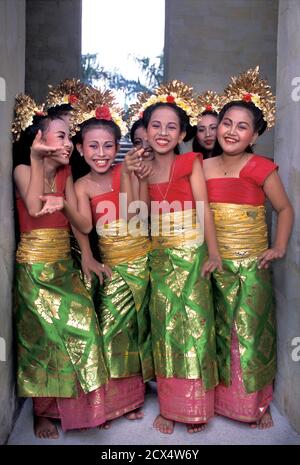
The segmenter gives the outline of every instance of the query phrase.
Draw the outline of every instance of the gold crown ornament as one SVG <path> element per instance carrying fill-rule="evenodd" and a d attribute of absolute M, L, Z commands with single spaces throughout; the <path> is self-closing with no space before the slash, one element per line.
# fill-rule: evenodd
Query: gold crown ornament
<path fill-rule="evenodd" d="M 138 102 L 131 107 L 131 117 L 128 117 L 132 123 L 143 116 L 143 112 L 150 106 L 160 102 L 165 103 L 173 103 L 185 111 L 188 116 L 189 116 L 191 125 L 196 125 L 198 120 L 198 107 L 193 92 L 193 88 L 178 80 L 173 80 L 154 89 L 152 95 L 146 94 L 138 94 Z"/>
<path fill-rule="evenodd" d="M 22 94 L 18 94 L 15 99 L 15 105 L 14 109 L 15 113 L 15 118 L 12 124 L 13 141 L 18 141 L 22 132 L 32 125 L 34 116 L 46 116 L 47 113 L 44 108 L 43 104 L 39 105 L 28 95 Z"/>
<path fill-rule="evenodd" d="M 208 90 L 199 95 L 196 99 L 196 100 L 198 107 L 199 115 L 199 119 L 200 119 L 203 112 L 212 112 L 219 113 L 221 109 L 222 109 L 226 102 L 224 95 L 219 94 L 211 90 Z"/>
<path fill-rule="evenodd" d="M 268 128 L 274 127 L 275 121 L 275 114 L 276 110 L 275 105 L 275 97 L 272 93 L 271 88 L 267 81 L 260 78 L 259 75 L 259 66 L 256 66 L 239 75 L 240 76 L 231 77 L 231 83 L 225 88 L 224 92 L 226 99 L 226 103 L 234 101 L 238 101 L 251 102 L 262 111 L 263 116 Z"/>
<path fill-rule="evenodd" d="M 125 136 L 128 131 L 127 126 L 123 119 L 124 112 L 118 105 L 115 99 L 115 97 L 111 90 L 102 90 L 90 87 L 87 87 L 82 97 L 74 105 L 70 121 L 70 130 L 73 135 L 80 130 L 80 125 L 90 119 L 95 118 L 99 120 L 110 120 L 115 122 L 119 127 L 123 136 Z"/>
<path fill-rule="evenodd" d="M 77 103 L 79 99 L 83 97 L 86 90 L 90 86 L 82 82 L 78 79 L 72 78 L 74 79 L 66 79 L 60 82 L 60 84 L 56 86 L 48 85 L 49 89 L 46 99 L 45 103 L 45 107 L 48 111 L 48 109 L 56 106 L 60 106 L 65 104 L 69 104 L 73 108 Z"/>

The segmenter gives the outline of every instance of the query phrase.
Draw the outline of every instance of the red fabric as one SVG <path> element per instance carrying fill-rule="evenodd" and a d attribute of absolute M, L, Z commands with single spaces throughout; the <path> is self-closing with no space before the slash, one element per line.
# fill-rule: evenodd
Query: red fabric
<path fill-rule="evenodd" d="M 214 388 L 205 392 L 201 379 L 189 379 L 169 378 L 157 377 L 157 389 L 161 415 L 166 418 L 175 421 L 194 424 L 199 423 L 207 423 L 214 415 Z"/>
<path fill-rule="evenodd" d="M 98 195 L 93 197 L 90 201 L 92 211 L 93 219 L 94 226 L 100 218 L 106 214 L 109 219 L 105 223 L 109 223 L 115 220 L 119 219 L 119 204 L 120 182 L 122 162 L 113 167 L 112 176 L 112 187 L 113 191 Z M 112 202 L 115 208 L 109 208 L 109 202 Z M 98 206 L 102 211 L 100 213 L 96 211 Z M 105 202 L 107 202 L 107 206 L 106 208 Z M 102 201 L 104 203 L 101 205 Z"/>
<path fill-rule="evenodd" d="M 107 420 L 112 420 L 139 408 L 144 404 L 145 392 L 145 385 L 141 376 L 132 376 L 134 377 L 122 378 L 111 378 L 105 387 L 105 414 Z"/>
<path fill-rule="evenodd" d="M 263 188 L 263 185 L 267 177 L 274 171 L 278 169 L 278 165 L 274 163 L 268 158 L 258 155 L 253 155 L 240 172 L 238 178 L 220 178 L 208 179 L 207 182 L 208 197 L 210 202 L 214 202 L 240 204 L 246 204 L 255 206 L 264 205 L 266 198 Z"/>
<path fill-rule="evenodd" d="M 272 385 L 267 385 L 261 390 L 248 394 L 245 389 L 242 377 L 242 372 L 240 362 L 239 344 L 235 327 L 232 330 L 231 355 L 231 385 L 227 387 L 221 384 L 216 387 L 215 394 L 215 412 L 226 417 L 245 422 L 256 422 L 262 417 L 272 400 L 273 394 L 273 389 Z"/>
<path fill-rule="evenodd" d="M 29 232 L 36 229 L 53 228 L 65 228 L 69 226 L 69 222 L 64 213 L 61 211 L 56 212 L 50 215 L 45 215 L 37 218 L 30 216 L 23 200 L 21 197 L 16 197 L 16 204 L 18 213 L 20 229 L 21 233 L 25 232 Z M 58 168 L 55 178 L 56 183 L 57 193 L 64 194 L 67 179 L 71 174 L 71 168 L 69 165 Z"/>
<path fill-rule="evenodd" d="M 174 162 L 175 165 L 172 164 L 170 171 L 170 179 L 168 182 L 151 184 L 149 186 L 149 193 L 151 201 L 161 201 L 165 200 L 170 203 L 175 201 L 180 202 L 182 210 L 185 201 L 192 201 L 192 208 L 195 208 L 195 204 L 192 190 L 189 178 L 192 173 L 194 161 L 198 159 L 202 166 L 202 155 L 199 153 L 190 152 L 183 155 L 176 155 Z"/>
<path fill-rule="evenodd" d="M 92 392 L 85 394 L 78 385 L 79 394 L 77 398 L 58 398 L 53 397 L 33 398 L 34 415 L 38 416 L 50 418 L 60 419 L 63 431 L 84 428 L 92 428 L 100 425 L 106 422 L 105 409 L 105 386 L 100 387 Z"/>

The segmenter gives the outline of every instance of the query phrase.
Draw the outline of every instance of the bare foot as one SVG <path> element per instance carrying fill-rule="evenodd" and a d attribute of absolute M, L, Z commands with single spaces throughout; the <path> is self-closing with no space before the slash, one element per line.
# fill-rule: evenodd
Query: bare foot
<path fill-rule="evenodd" d="M 258 427 L 260 429 L 266 429 L 270 428 L 274 425 L 270 410 L 269 406 L 261 418 L 255 423 L 251 423 L 249 427 L 254 428 Z"/>
<path fill-rule="evenodd" d="M 202 431 L 206 428 L 206 424 L 186 424 L 188 434 L 189 433 L 194 433 Z"/>
<path fill-rule="evenodd" d="M 59 436 L 59 434 L 56 426 L 52 420 L 48 418 L 44 417 L 34 416 L 34 432 L 36 437 L 42 439 L 57 439 Z"/>
<path fill-rule="evenodd" d="M 154 427 L 155 428 L 162 433 L 167 434 L 172 434 L 174 429 L 174 421 L 166 419 L 162 415 L 158 415 L 154 421 L 153 425 Z"/>
<path fill-rule="evenodd" d="M 137 409 L 125 414 L 124 417 L 130 420 L 136 420 L 144 418 L 144 414 L 141 409 Z"/>
<path fill-rule="evenodd" d="M 106 421 L 106 422 L 101 424 L 96 427 L 100 430 L 104 429 L 105 430 L 111 429 L 110 428 L 111 426 L 111 422 L 110 421 Z"/>

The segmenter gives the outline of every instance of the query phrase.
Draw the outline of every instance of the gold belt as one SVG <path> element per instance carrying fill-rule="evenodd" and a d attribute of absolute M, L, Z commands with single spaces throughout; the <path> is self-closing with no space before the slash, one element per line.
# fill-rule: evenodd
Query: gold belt
<path fill-rule="evenodd" d="M 221 256 L 226 259 L 233 259 L 256 257 L 266 250 L 268 246 L 267 235 L 267 228 L 265 216 L 265 206 L 260 206 L 242 205 L 222 203 L 209 203 L 214 215 L 218 244 Z"/>
<path fill-rule="evenodd" d="M 184 246 L 202 245 L 204 238 L 203 228 L 198 221 L 197 214 L 195 209 L 189 209 L 191 210 L 166 213 L 151 216 L 151 229 L 152 249 L 169 248 Z"/>
<path fill-rule="evenodd" d="M 59 260 L 70 259 L 70 233 L 68 229 L 58 229 L 46 228 L 44 229 L 36 229 L 25 233 L 21 233 L 21 238 L 16 255 L 16 261 L 19 263 L 26 263 L 55 262 Z"/>
<path fill-rule="evenodd" d="M 127 227 L 122 220 L 118 220 L 104 227 L 98 241 L 102 261 L 108 265 L 112 266 L 131 261 L 146 255 L 150 250 L 150 242 L 147 229 L 142 229 L 139 235 L 136 236 L 126 233 L 126 229 L 121 229 Z"/>

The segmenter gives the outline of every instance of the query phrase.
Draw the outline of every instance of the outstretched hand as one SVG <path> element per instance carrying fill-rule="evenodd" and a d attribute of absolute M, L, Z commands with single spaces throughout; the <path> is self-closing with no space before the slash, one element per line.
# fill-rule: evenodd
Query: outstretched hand
<path fill-rule="evenodd" d="M 47 145 L 43 142 L 42 136 L 42 132 L 43 131 L 39 130 L 36 135 L 31 147 L 31 157 L 38 160 L 47 157 L 56 156 L 65 152 L 65 147 L 55 147 Z"/>
<path fill-rule="evenodd" d="M 37 213 L 36 212 L 36 217 L 38 217 L 42 216 L 46 214 L 51 214 L 64 208 L 64 197 L 62 196 L 50 195 L 45 195 L 38 197 L 43 201 L 41 202 L 45 202 L 41 210 Z"/>

